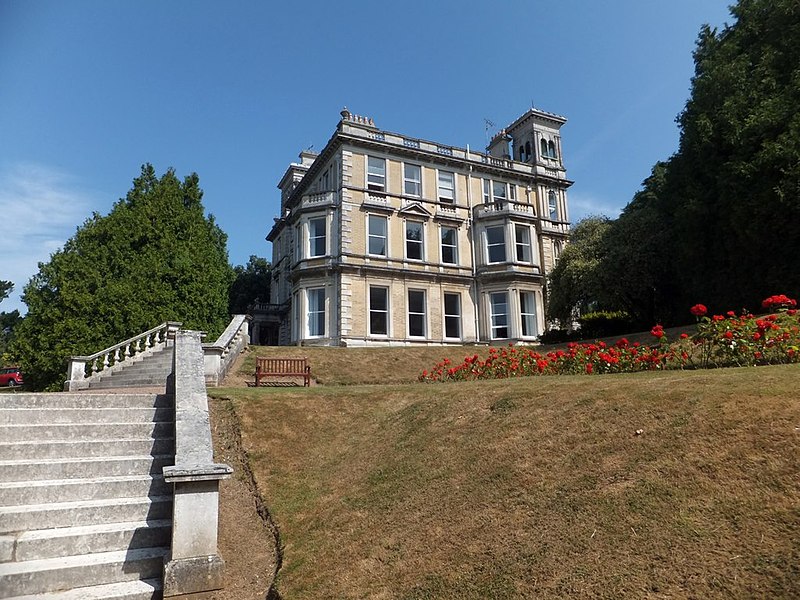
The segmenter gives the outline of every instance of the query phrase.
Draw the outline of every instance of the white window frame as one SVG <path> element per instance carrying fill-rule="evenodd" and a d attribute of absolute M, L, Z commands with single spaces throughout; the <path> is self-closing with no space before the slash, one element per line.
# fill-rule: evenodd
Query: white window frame
<path fill-rule="evenodd" d="M 454 227 L 444 226 L 440 226 L 440 256 L 442 264 L 457 265 L 458 263 L 458 229 Z M 453 245 L 445 244 L 444 235 L 445 231 L 452 231 L 454 236 Z M 453 260 L 449 261 L 445 260 L 445 248 L 449 248 L 452 249 Z"/>
<path fill-rule="evenodd" d="M 372 337 L 388 337 L 390 333 L 390 321 L 389 317 L 390 313 L 390 289 L 388 286 L 376 285 L 369 285 L 368 288 L 368 324 L 367 322 L 368 334 Z M 374 309 L 372 303 L 372 289 L 377 290 L 382 290 L 385 294 L 385 309 Z M 378 313 L 383 314 L 385 321 L 385 332 L 379 333 L 372 331 L 372 319 L 373 313 Z"/>
<path fill-rule="evenodd" d="M 387 187 L 387 179 L 386 175 L 387 167 L 385 158 L 368 155 L 366 157 L 366 163 L 365 178 L 366 176 L 365 186 L 367 190 L 385 194 Z M 377 171 L 373 171 L 373 166 L 369 163 L 374 160 L 382 162 L 382 168 Z"/>
<path fill-rule="evenodd" d="M 425 225 L 423 221 L 406 220 L 404 229 L 405 233 L 405 256 L 407 260 L 420 261 L 425 261 Z M 419 226 L 420 239 L 416 240 L 409 238 L 409 226 Z M 419 247 L 419 257 L 413 257 L 409 256 L 409 243 Z"/>
<path fill-rule="evenodd" d="M 515 248 L 515 253 L 514 257 L 516 262 L 531 264 L 533 261 L 532 235 L 531 237 L 530 225 L 514 224 Z M 521 240 L 520 237 L 521 232 L 526 239 Z M 521 250 L 524 258 L 520 258 L 520 252 Z"/>
<path fill-rule="evenodd" d="M 388 240 L 389 220 L 387 216 L 374 214 L 367 214 L 367 254 L 371 256 L 377 256 L 388 257 L 389 246 L 388 245 Z M 372 238 L 377 239 L 383 239 L 384 245 L 384 253 L 375 253 L 371 252 L 370 242 Z M 382 236 L 372 232 L 371 227 L 372 218 L 381 220 L 384 224 L 384 231 Z"/>
<path fill-rule="evenodd" d="M 443 308 L 442 312 L 443 316 L 443 337 L 447 339 L 463 339 L 462 326 L 462 318 L 461 293 L 457 292 L 443 292 Z M 448 313 L 447 302 L 447 296 L 455 297 L 457 300 L 457 313 Z M 457 332 L 457 336 L 447 336 L 448 324 L 449 319 L 452 323 L 453 318 L 456 320 Z"/>
<path fill-rule="evenodd" d="M 511 202 L 516 202 L 516 185 L 511 183 L 500 180 L 489 179 L 483 178 L 483 200 L 484 204 Z M 497 193 L 499 191 L 502 193 Z"/>
<path fill-rule="evenodd" d="M 428 337 L 427 314 L 427 294 L 425 290 L 417 289 L 408 289 L 406 294 L 407 302 L 407 330 L 409 338 L 418 338 L 420 339 Z M 422 294 L 422 312 L 412 312 L 411 307 L 411 294 Z M 422 321 L 422 335 L 412 334 L 411 330 L 412 324 L 412 317 L 421 317 Z"/>
<path fill-rule="evenodd" d="M 504 225 L 493 225 L 491 226 L 487 226 L 485 230 L 486 248 L 486 260 L 487 264 L 500 264 L 508 261 L 508 254 L 506 244 L 506 229 Z M 500 230 L 503 235 L 502 243 L 490 243 L 490 230 Z M 501 246 L 503 250 L 503 256 L 502 260 L 492 260 L 492 255 L 491 248 L 500 248 Z"/>
<path fill-rule="evenodd" d="M 539 334 L 537 310 L 537 295 L 535 291 L 519 290 L 520 317 L 521 329 L 521 336 L 525 338 L 536 338 Z M 533 311 L 531 312 L 525 310 L 525 297 L 530 298 L 531 306 L 527 308 Z M 526 325 L 526 321 L 528 325 L 532 325 L 532 329 Z"/>
<path fill-rule="evenodd" d="M 411 163 L 403 163 L 403 194 L 407 196 L 418 197 L 422 197 L 422 167 L 419 165 Z M 413 178 L 414 174 L 409 175 L 409 170 L 416 170 L 416 179 Z M 409 184 L 412 188 L 412 192 L 408 190 Z"/>
<path fill-rule="evenodd" d="M 456 198 L 456 175 L 453 171 L 437 170 L 437 196 L 439 201 L 450 204 L 455 204 Z M 445 186 L 442 185 L 442 175 L 449 176 L 450 181 L 444 183 L 451 184 L 451 187 Z"/>
<path fill-rule="evenodd" d="M 326 302 L 326 290 L 324 286 L 322 287 L 306 288 L 306 311 L 307 315 L 306 324 L 306 328 L 307 338 L 321 338 L 325 336 L 327 325 Z M 320 311 L 319 305 L 314 306 L 312 303 L 312 294 L 315 295 L 321 292 L 322 308 Z M 317 320 L 313 318 L 316 315 L 322 315 L 322 325 L 321 332 L 316 333 L 312 333 L 312 322 L 315 330 L 319 324 Z"/>
<path fill-rule="evenodd" d="M 327 218 L 324 216 L 316 216 L 308 218 L 307 223 L 308 238 L 307 249 L 307 257 L 312 258 L 323 257 L 327 255 L 328 251 L 328 245 Z M 317 223 L 322 221 L 322 236 L 318 235 L 314 235 L 314 223 Z M 322 253 L 315 253 L 315 241 L 321 238 L 323 243 Z"/>
<path fill-rule="evenodd" d="M 489 299 L 490 337 L 492 340 L 503 339 L 508 339 L 511 337 L 510 320 L 510 314 L 509 296 L 508 291 L 501 291 L 497 292 L 489 292 Z M 505 313 L 495 313 L 496 306 L 495 302 L 495 298 L 503 295 L 505 307 Z M 505 329 L 506 335 L 502 336 L 498 335 L 499 330 Z M 499 323 L 502 317 L 503 323 Z"/>
<path fill-rule="evenodd" d="M 556 192 L 553 190 L 548 190 L 548 216 L 551 221 L 555 221 L 559 220 L 558 199 Z"/>

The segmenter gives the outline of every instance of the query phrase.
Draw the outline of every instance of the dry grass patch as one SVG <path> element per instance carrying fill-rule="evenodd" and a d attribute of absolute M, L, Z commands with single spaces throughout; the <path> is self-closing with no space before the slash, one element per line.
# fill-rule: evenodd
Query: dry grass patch
<path fill-rule="evenodd" d="M 800 477 L 800 405 L 796 399 L 798 365 L 710 371 L 653 373 L 596 377 L 553 377 L 440 385 L 368 386 L 305 389 L 218 389 L 212 393 L 232 399 L 259 487 L 280 528 L 285 547 L 278 588 L 285 598 L 467 599 L 540 598 L 739 598 L 796 596 L 800 579 Z"/>

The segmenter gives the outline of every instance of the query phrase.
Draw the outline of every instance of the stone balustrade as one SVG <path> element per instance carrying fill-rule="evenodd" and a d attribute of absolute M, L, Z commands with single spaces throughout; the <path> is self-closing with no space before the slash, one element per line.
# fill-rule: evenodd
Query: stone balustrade
<path fill-rule="evenodd" d="M 124 364 L 140 360 L 167 345 L 181 326 L 180 322 L 165 322 L 153 328 L 117 344 L 88 356 L 72 356 L 69 361 L 68 374 L 69 379 L 64 384 L 64 391 L 74 391 L 88 388 L 91 381 L 102 374 L 106 374 L 121 369 Z"/>
<path fill-rule="evenodd" d="M 500 201 L 498 202 L 480 204 L 475 207 L 475 216 L 478 218 L 497 216 L 501 214 L 515 214 L 526 215 L 530 217 L 535 217 L 534 205 L 509 201 Z"/>
<path fill-rule="evenodd" d="M 214 343 L 203 344 L 204 360 L 205 384 L 216 387 L 222 381 L 239 355 L 248 345 L 250 340 L 249 333 L 249 324 L 251 317 L 247 315 L 234 315 L 231 321 L 225 330 Z"/>

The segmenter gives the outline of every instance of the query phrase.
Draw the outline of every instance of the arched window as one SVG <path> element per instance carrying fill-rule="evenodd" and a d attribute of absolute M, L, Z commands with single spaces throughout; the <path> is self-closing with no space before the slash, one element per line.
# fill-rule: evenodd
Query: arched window
<path fill-rule="evenodd" d="M 558 220 L 558 214 L 557 197 L 555 191 L 548 191 L 548 211 L 549 219 L 554 221 Z"/>
<path fill-rule="evenodd" d="M 540 142 L 540 146 L 541 154 L 542 157 L 547 157 L 548 155 L 548 149 L 547 142 L 543 137 Z"/>
<path fill-rule="evenodd" d="M 525 144 L 525 153 L 528 161 L 529 160 L 530 160 L 532 156 L 531 149 L 531 145 L 529 140 Z"/>
<path fill-rule="evenodd" d="M 549 156 L 552 158 L 556 158 L 556 151 L 554 142 L 552 140 L 548 142 L 548 146 Z"/>
<path fill-rule="evenodd" d="M 519 159 L 522 163 L 523 162 L 526 160 L 525 157 L 525 151 L 524 146 L 521 145 L 519 149 Z"/>

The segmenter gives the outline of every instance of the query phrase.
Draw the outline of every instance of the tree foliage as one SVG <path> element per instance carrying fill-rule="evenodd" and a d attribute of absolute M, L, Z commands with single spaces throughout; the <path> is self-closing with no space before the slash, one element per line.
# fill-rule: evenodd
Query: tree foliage
<path fill-rule="evenodd" d="M 599 281 L 604 255 L 604 239 L 610 228 L 610 220 L 604 217 L 589 217 L 576 224 L 571 233 L 570 242 L 564 249 L 554 269 L 549 276 L 548 319 L 557 321 L 562 329 L 569 329 L 578 315 L 586 311 L 601 308 L 604 298 L 596 292 L 603 289 Z"/>
<path fill-rule="evenodd" d="M 690 97 L 677 120 L 680 130 L 679 150 L 665 162 L 656 163 L 651 174 L 618 219 L 611 222 L 603 240 L 600 264 L 593 267 L 592 287 L 582 286 L 572 292 L 575 311 L 593 300 L 612 310 L 625 310 L 642 323 L 675 323 L 690 317 L 685 308 L 701 301 L 716 311 L 736 307 L 757 308 L 761 299 L 780 292 L 796 296 L 800 290 L 800 110 L 800 4 L 795 0 L 740 0 L 731 10 L 735 22 L 719 31 L 704 26 L 698 36 Z M 559 282 L 563 270 L 555 269 L 553 291 L 566 297 L 559 288 L 572 285 L 569 278 Z M 557 297 L 555 306 L 564 313 Z"/>
<path fill-rule="evenodd" d="M 9 295 L 13 289 L 14 285 L 11 281 L 0 280 L 0 302 L 9 296 Z"/>
<path fill-rule="evenodd" d="M 233 277 L 227 258 L 226 236 L 215 223 L 212 216 L 205 217 L 198 175 L 193 174 L 180 181 L 171 169 L 158 179 L 152 165 L 143 166 L 126 198 L 118 201 L 107 216 L 93 214 L 48 262 L 39 264 L 39 271 L 25 287 L 22 299 L 28 306 L 27 316 L 17 328 L 12 347 L 28 379 L 36 389 L 61 386 L 68 356 L 90 354 L 169 320 L 182 322 L 185 327 L 207 331 L 213 337 L 223 330 L 227 322 L 228 289 Z"/>
<path fill-rule="evenodd" d="M 267 259 L 251 255 L 245 266 L 239 265 L 234 267 L 235 278 L 230 288 L 229 301 L 229 313 L 234 314 L 245 314 L 249 306 L 255 302 L 270 302 L 271 266 Z"/>

